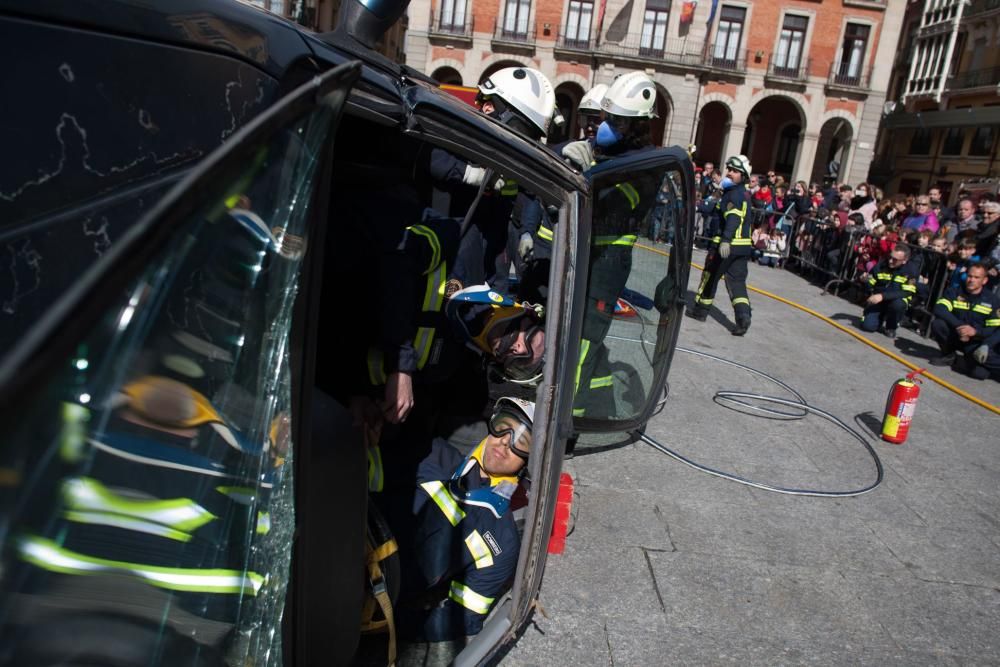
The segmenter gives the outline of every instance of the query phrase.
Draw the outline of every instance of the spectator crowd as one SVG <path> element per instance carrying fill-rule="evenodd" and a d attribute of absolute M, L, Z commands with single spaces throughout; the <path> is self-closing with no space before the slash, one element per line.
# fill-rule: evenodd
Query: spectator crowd
<path fill-rule="evenodd" d="M 894 339 L 898 326 L 910 326 L 933 338 L 941 350 L 931 364 L 949 366 L 974 378 L 1000 380 L 1000 203 L 995 193 L 960 191 L 954 208 L 945 205 L 940 188 L 932 187 L 924 194 L 885 196 L 881 189 L 870 184 L 835 183 L 825 188 L 816 183 L 788 182 L 775 171 L 750 176 L 747 189 L 752 209 L 754 258 L 760 265 L 780 268 L 788 264 L 836 282 L 856 286 L 864 306 L 858 325 L 865 331 L 879 331 Z M 707 245 L 718 233 L 722 215 L 718 208 L 722 174 L 708 161 L 697 172 L 697 207 L 700 217 L 699 241 Z"/>

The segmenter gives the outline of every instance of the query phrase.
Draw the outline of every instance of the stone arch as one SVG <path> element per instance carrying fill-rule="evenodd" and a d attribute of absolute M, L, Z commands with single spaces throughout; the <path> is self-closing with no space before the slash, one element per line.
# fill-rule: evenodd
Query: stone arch
<path fill-rule="evenodd" d="M 451 66 L 440 66 L 433 70 L 431 77 L 440 84 L 461 86 L 463 82 L 461 73 L 455 68 Z"/>
<path fill-rule="evenodd" d="M 829 177 L 844 180 L 850 172 L 850 163 L 853 158 L 853 143 L 856 139 L 858 130 L 857 119 L 853 114 L 841 109 L 827 111 L 820 120 L 816 154 L 810 174 L 811 181 L 821 182 Z M 839 163 L 839 169 L 836 174 L 830 173 L 829 166 L 833 162 Z"/>
<path fill-rule="evenodd" d="M 548 143 L 553 144 L 568 140 L 576 140 L 579 135 L 579 128 L 576 111 L 585 92 L 584 88 L 576 80 L 567 80 L 555 86 L 556 105 L 563 118 L 562 126 L 551 125 L 548 137 Z"/>
<path fill-rule="evenodd" d="M 694 156 L 695 162 L 702 166 L 706 162 L 712 162 L 717 168 L 725 158 L 723 152 L 733 115 L 732 109 L 728 107 L 723 99 L 716 99 L 702 105 L 696 117 L 695 143 L 696 149 Z"/>
<path fill-rule="evenodd" d="M 441 58 L 433 60 L 429 63 L 426 71 L 432 78 L 437 71 L 442 69 L 449 68 L 457 72 L 464 83 L 467 79 L 467 73 L 465 64 L 457 59 L 449 58 Z"/>
<path fill-rule="evenodd" d="M 673 120 L 673 113 L 674 105 L 673 100 L 664 84 L 657 81 L 655 83 L 657 95 L 656 100 L 656 110 L 659 117 L 652 119 L 651 125 L 651 132 L 653 143 L 657 146 L 661 146 L 665 145 L 669 136 Z"/>
<path fill-rule="evenodd" d="M 798 111 L 803 131 L 806 131 L 807 126 L 808 114 L 807 109 L 810 104 L 808 99 L 802 94 L 790 91 L 784 91 L 776 92 L 772 90 L 763 90 L 753 95 L 749 101 L 748 108 L 752 111 L 761 102 L 770 98 L 783 98 L 791 102 Z"/>
<path fill-rule="evenodd" d="M 593 86 L 586 77 L 572 72 L 568 72 L 559 75 L 550 80 L 556 89 L 564 83 L 576 83 L 585 92 Z"/>
<path fill-rule="evenodd" d="M 733 110 L 736 104 L 735 100 L 731 97 L 721 92 L 713 92 L 705 95 L 701 98 L 697 112 L 698 116 L 706 105 L 713 103 L 718 103 L 725 107 L 728 113 L 729 120 L 731 121 L 734 113 Z"/>

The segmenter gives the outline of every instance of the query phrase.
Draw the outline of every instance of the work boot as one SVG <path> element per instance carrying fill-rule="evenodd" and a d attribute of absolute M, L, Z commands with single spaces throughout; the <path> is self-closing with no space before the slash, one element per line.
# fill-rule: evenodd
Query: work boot
<path fill-rule="evenodd" d="M 698 321 L 703 322 L 707 321 L 708 315 L 708 311 L 697 307 L 689 307 L 686 311 L 686 315 Z"/>
<path fill-rule="evenodd" d="M 896 329 L 887 329 L 889 328 L 885 329 L 884 333 L 887 337 L 891 339 L 896 339 L 897 335 Z"/>
<path fill-rule="evenodd" d="M 737 336 L 741 336 L 745 335 L 750 327 L 751 321 L 749 318 L 737 318 L 735 328 L 731 331 L 732 335 Z"/>
<path fill-rule="evenodd" d="M 942 354 L 937 357 L 930 359 L 929 362 L 931 365 L 938 366 L 950 366 L 956 361 L 956 356 L 953 352 L 948 354 Z"/>

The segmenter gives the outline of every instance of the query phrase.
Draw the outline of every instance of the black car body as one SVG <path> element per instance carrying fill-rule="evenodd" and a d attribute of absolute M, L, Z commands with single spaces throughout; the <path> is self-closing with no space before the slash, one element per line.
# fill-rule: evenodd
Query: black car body
<path fill-rule="evenodd" d="M 546 366 L 537 392 L 530 492 L 516 578 L 455 664 L 481 664 L 499 656 L 530 619 L 543 572 L 565 442 L 584 430 L 637 432 L 660 403 L 677 335 L 690 255 L 694 173 L 684 151 L 667 148 L 608 163 L 581 177 L 551 152 L 463 105 L 414 72 L 384 60 L 343 33 L 319 37 L 237 2 L 124 2 L 0 4 L 3 47 L 21 67 L 5 81 L 4 140 L 16 157 L 0 167 L 0 230 L 12 279 L 1 282 L 6 353 L 0 363 L 0 402 L 9 425 L 0 445 L 0 664 L 345 664 L 356 658 L 365 588 L 363 573 L 367 499 L 365 451 L 345 409 L 318 389 L 339 369 L 326 353 L 330 335 L 365 317 L 363 286 L 351 283 L 352 250 L 338 225 L 338 207 L 356 184 L 375 178 L 420 189 L 422 154 L 437 147 L 514 179 L 556 213 L 546 328 Z M 649 296 L 650 305 L 621 318 L 609 353 L 623 389 L 602 417 L 571 417 L 592 237 L 602 233 L 592 196 L 632 177 L 669 184 L 666 217 L 676 229 L 670 252 L 651 248 L 630 262 L 629 289 Z M 161 378 L 163 367 L 195 377 L 188 387 Z M 119 540 L 124 529 L 147 541 Z M 184 520 L 162 518 L 171 512 L 186 512 Z"/>

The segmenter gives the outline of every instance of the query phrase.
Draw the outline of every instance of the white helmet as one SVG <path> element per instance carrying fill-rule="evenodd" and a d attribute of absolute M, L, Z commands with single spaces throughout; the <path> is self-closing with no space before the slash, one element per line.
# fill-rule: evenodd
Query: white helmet
<path fill-rule="evenodd" d="M 617 116 L 630 117 L 651 118 L 656 117 L 655 109 L 656 99 L 656 88 L 652 79 L 643 72 L 631 72 L 617 77 L 610 86 L 602 99 L 601 106 L 604 111 Z"/>
<path fill-rule="evenodd" d="M 749 159 L 744 155 L 741 154 L 728 158 L 725 164 L 726 168 L 732 169 L 741 172 L 745 179 L 749 179 L 752 169 Z"/>
<path fill-rule="evenodd" d="M 479 90 L 483 95 L 499 97 L 539 129 L 543 135 L 547 133 L 549 123 L 553 116 L 556 106 L 554 90 L 549 80 L 540 71 L 525 67 L 513 67 L 502 69 L 494 73 L 479 85 Z"/>
<path fill-rule="evenodd" d="M 587 112 L 600 113 L 601 109 L 601 103 L 608 89 L 607 84 L 597 84 L 585 93 L 578 107 L 578 112 Z"/>

